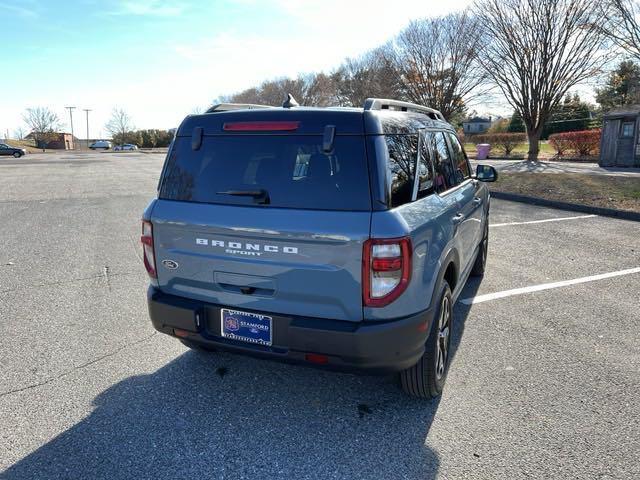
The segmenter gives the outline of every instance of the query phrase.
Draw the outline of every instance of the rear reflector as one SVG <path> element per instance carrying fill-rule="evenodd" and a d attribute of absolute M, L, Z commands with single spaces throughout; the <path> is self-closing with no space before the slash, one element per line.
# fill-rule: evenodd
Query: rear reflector
<path fill-rule="evenodd" d="M 181 338 L 184 338 L 190 335 L 190 332 L 184 330 L 178 329 L 174 329 L 174 335 Z"/>
<path fill-rule="evenodd" d="M 223 128 L 224 131 L 292 131 L 299 129 L 300 121 L 252 121 L 250 122 L 236 122 L 224 123 Z"/>
<path fill-rule="evenodd" d="M 328 364 L 329 361 L 328 356 L 319 354 L 307 353 L 309 354 L 305 354 L 305 360 L 312 363 L 319 364 Z"/>
<path fill-rule="evenodd" d="M 372 271 L 394 271 L 402 269 L 402 258 L 374 258 L 372 262 Z"/>
<path fill-rule="evenodd" d="M 142 231 L 141 242 L 143 246 L 143 257 L 144 265 L 150 278 L 155 279 L 157 278 L 153 242 L 153 228 L 151 222 L 147 221 L 142 221 Z"/>

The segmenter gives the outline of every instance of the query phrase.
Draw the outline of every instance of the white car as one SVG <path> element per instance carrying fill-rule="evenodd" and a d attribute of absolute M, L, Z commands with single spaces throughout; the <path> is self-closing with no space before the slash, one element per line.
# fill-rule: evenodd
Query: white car
<path fill-rule="evenodd" d="M 103 149 L 107 150 L 112 148 L 112 145 L 110 141 L 108 141 L 101 140 L 93 143 L 88 147 L 93 150 L 99 149 Z"/>
<path fill-rule="evenodd" d="M 115 147 L 114 146 L 114 151 L 131 151 L 138 150 L 138 149 L 137 145 L 133 144 L 122 144 L 124 145 L 119 145 Z"/>

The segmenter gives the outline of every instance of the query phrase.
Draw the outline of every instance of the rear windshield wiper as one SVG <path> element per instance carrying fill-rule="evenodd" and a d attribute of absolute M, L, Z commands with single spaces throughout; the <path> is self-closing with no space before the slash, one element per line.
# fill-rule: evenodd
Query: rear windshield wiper
<path fill-rule="evenodd" d="M 220 191 L 215 193 L 223 195 L 240 196 L 249 196 L 254 198 L 257 203 L 264 204 L 270 204 L 270 199 L 269 195 L 267 191 L 263 189 L 257 190 L 234 190 Z"/>

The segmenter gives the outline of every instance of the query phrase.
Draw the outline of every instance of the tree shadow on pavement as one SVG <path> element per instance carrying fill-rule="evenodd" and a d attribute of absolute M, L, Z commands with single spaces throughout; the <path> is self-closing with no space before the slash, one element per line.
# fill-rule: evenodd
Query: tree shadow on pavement
<path fill-rule="evenodd" d="M 426 445 L 426 438 L 438 408 L 439 400 L 427 401 L 410 398 L 402 393 L 394 378 L 349 375 L 269 362 L 223 353 L 210 354 L 188 351 L 152 374 L 130 377 L 109 388 L 95 398 L 93 412 L 86 418 L 6 470 L 1 478 L 14 479 L 94 479 L 267 478 L 362 478 L 371 479 L 406 478 L 435 479 L 440 462 L 437 452 Z M 455 325 L 451 352 L 455 355 L 470 307 L 457 303 L 454 315 Z M 470 281 L 460 297 L 474 296 L 480 281 Z"/>

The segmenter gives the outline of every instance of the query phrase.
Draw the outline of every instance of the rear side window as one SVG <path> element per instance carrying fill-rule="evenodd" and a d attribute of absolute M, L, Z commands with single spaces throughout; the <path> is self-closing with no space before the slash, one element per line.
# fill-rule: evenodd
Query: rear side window
<path fill-rule="evenodd" d="M 333 153 L 327 154 L 322 151 L 322 135 L 227 135 L 223 136 L 205 136 L 199 150 L 191 150 L 191 137 L 177 137 L 168 159 L 159 195 L 160 199 L 232 205 L 260 205 L 266 207 L 277 207 L 328 210 L 353 210 L 366 211 L 370 209 L 370 198 L 368 174 L 363 136 L 336 136 Z"/>
<path fill-rule="evenodd" d="M 415 175 L 415 166 L 418 154 L 418 135 L 413 135 L 390 134 L 385 136 L 388 149 L 389 159 L 388 166 L 389 172 L 391 199 L 391 207 L 396 207 L 411 202 Z"/>
<path fill-rule="evenodd" d="M 470 178 L 471 174 L 468 161 L 463 149 L 455 134 L 448 132 L 449 139 L 452 147 L 452 159 L 457 178 L 457 183 L 460 183 L 466 179 Z"/>
<path fill-rule="evenodd" d="M 436 191 L 440 193 L 458 184 L 449 153 L 445 137 L 443 132 L 428 132 L 427 135 L 431 144 L 434 154 L 435 184 Z"/>
<path fill-rule="evenodd" d="M 417 199 L 423 198 L 434 192 L 433 168 L 429 146 L 428 138 L 425 134 L 421 138 L 419 150 L 418 165 L 417 170 L 418 180 Z"/>

